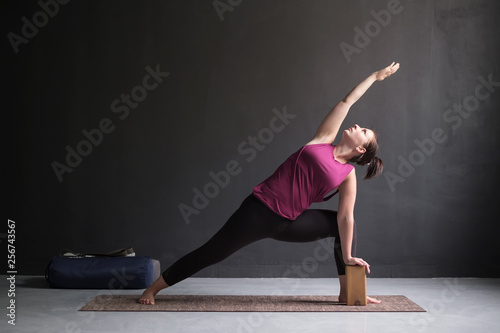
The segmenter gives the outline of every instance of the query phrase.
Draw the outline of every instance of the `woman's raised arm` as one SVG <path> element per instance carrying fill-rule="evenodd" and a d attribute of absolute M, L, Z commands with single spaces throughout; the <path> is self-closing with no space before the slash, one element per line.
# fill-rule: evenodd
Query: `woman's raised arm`
<path fill-rule="evenodd" d="M 345 96 L 327 115 L 321 123 L 314 137 L 309 144 L 320 143 L 331 143 L 335 140 L 341 125 L 348 113 L 350 108 L 370 87 L 375 81 L 381 81 L 393 74 L 399 69 L 399 63 L 393 63 L 391 65 L 373 73 L 360 83 Z"/>

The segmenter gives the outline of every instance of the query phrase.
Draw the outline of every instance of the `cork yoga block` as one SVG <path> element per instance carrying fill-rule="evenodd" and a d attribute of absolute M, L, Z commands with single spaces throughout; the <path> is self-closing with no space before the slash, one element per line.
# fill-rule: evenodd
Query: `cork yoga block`
<path fill-rule="evenodd" d="M 364 266 L 353 265 L 355 266 L 346 266 L 346 272 L 347 306 L 365 306 L 366 304 L 367 293 L 366 282 L 366 272 Z"/>

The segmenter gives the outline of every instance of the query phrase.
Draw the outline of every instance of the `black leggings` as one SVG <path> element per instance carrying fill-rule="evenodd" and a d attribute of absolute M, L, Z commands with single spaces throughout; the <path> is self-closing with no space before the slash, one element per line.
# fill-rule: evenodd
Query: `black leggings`
<path fill-rule="evenodd" d="M 292 242 L 310 242 L 329 237 L 335 237 L 334 253 L 338 275 L 345 275 L 345 265 L 343 260 L 337 221 L 337 212 L 328 210 L 310 209 L 305 211 L 296 219 L 292 221 L 278 215 L 272 211 L 258 199 L 251 194 L 243 202 L 239 208 L 229 219 L 226 223 L 209 241 L 199 248 L 181 258 L 161 274 L 166 283 L 171 286 L 191 276 L 200 270 L 223 260 L 243 247 L 259 240 L 270 238 L 281 241 Z M 354 225 L 352 256 L 355 256 L 356 230 Z"/>

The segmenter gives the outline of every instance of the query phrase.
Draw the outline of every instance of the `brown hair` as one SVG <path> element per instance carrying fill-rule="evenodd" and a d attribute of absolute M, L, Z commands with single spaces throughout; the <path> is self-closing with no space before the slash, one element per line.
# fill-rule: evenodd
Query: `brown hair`
<path fill-rule="evenodd" d="M 358 156 L 353 157 L 350 161 L 359 165 L 369 165 L 365 175 L 364 180 L 372 179 L 378 177 L 382 173 L 384 164 L 382 160 L 376 156 L 375 156 L 377 152 L 379 147 L 377 138 L 375 134 L 373 139 L 365 144 L 364 147 L 366 149 L 365 153 Z"/>

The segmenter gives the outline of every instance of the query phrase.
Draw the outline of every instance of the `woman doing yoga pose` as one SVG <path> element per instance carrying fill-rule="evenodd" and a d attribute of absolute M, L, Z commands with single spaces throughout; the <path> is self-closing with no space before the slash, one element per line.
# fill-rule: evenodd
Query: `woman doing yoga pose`
<path fill-rule="evenodd" d="M 206 267 L 222 261 L 238 250 L 258 240 L 269 238 L 290 242 L 309 242 L 328 237 L 335 237 L 335 258 L 340 285 L 339 302 L 346 302 L 346 290 L 345 265 L 362 265 L 370 273 L 369 264 L 361 258 L 355 257 L 355 224 L 353 215 L 356 196 L 356 176 L 354 168 L 349 162 L 368 166 L 364 179 L 376 178 L 383 170 L 383 162 L 375 156 L 378 148 L 377 137 L 372 130 L 355 125 L 343 131 L 340 143 L 334 147 L 333 143 L 342 123 L 351 107 L 369 88 L 376 81 L 381 81 L 395 73 L 399 67 L 399 63 L 393 63 L 387 67 L 373 73 L 359 84 L 327 114 L 311 141 L 294 153 L 267 179 L 253 189 L 253 193 L 248 196 L 220 230 L 204 245 L 181 258 L 167 269 L 162 274 L 151 286 L 146 289 L 137 302 L 144 304 L 154 304 L 154 297 L 158 292 L 187 278 Z M 339 192 L 339 203 L 338 212 L 328 210 L 308 209 L 312 203 L 327 200 Z M 381 303 L 377 299 L 367 297 L 367 303 Z"/>

